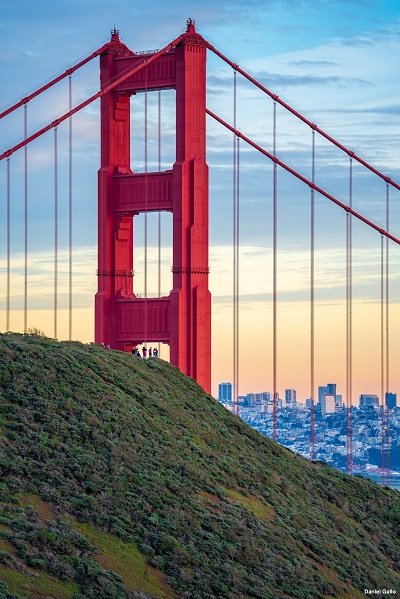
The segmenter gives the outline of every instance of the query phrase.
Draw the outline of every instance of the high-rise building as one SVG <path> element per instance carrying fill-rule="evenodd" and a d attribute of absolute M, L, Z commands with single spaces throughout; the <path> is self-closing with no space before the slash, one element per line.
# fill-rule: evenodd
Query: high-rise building
<path fill-rule="evenodd" d="M 335 396 L 331 394 L 326 393 L 321 399 L 320 403 L 321 405 L 321 411 L 322 415 L 328 414 L 329 413 L 333 413 L 336 411 L 336 407 Z"/>
<path fill-rule="evenodd" d="M 322 399 L 324 395 L 329 393 L 329 391 L 328 386 L 319 386 L 318 389 L 318 403 L 321 404 Z"/>
<path fill-rule="evenodd" d="M 397 394 L 395 393 L 386 392 L 385 395 L 385 404 L 388 409 L 392 409 L 397 407 Z"/>
<path fill-rule="evenodd" d="M 329 383 L 327 384 L 328 394 L 335 396 L 336 399 L 336 384 Z"/>
<path fill-rule="evenodd" d="M 285 392 L 285 403 L 288 404 L 294 404 L 296 401 L 296 390 L 294 389 L 286 389 Z"/>
<path fill-rule="evenodd" d="M 359 398 L 359 406 L 360 408 L 370 406 L 378 406 L 379 404 L 379 397 L 375 394 L 361 394 Z"/>
<path fill-rule="evenodd" d="M 256 402 L 256 395 L 258 394 L 252 393 L 248 393 L 246 396 L 246 400 L 245 405 L 251 407 L 255 406 Z"/>
<path fill-rule="evenodd" d="M 218 400 L 222 403 L 231 403 L 232 401 L 232 383 L 228 382 L 223 382 L 218 385 Z"/>

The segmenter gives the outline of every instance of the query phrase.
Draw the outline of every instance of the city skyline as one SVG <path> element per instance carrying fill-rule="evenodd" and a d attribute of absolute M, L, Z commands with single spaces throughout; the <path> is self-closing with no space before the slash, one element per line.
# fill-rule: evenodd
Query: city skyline
<path fill-rule="evenodd" d="M 395 2 L 353 1 L 346 3 L 304 2 L 297 5 L 287 2 L 253 2 L 250 11 L 238 2 L 207 2 L 200 7 L 194 2 L 176 2 L 172 8 L 155 1 L 153 8 L 128 5 L 124 0 L 111 8 L 104 2 L 66 2 L 7 5 L 0 28 L 3 38 L 4 58 L 0 67 L 0 104 L 5 107 L 107 41 L 112 26 L 119 28 L 122 41 L 135 50 L 160 47 L 185 28 L 186 18 L 194 18 L 198 31 L 269 87 L 340 140 L 396 179 L 398 175 L 396 148 L 400 127 L 397 100 L 400 86 L 393 76 L 400 46 L 400 8 Z M 240 392 L 251 385 L 259 387 L 265 379 L 272 388 L 271 251 L 271 225 L 270 196 L 265 206 L 262 192 L 270 193 L 269 172 L 254 176 L 259 159 L 245 149 L 242 155 L 243 183 L 250 191 L 242 194 L 240 272 Z M 310 397 L 309 248 L 303 241 L 308 227 L 308 191 L 295 191 L 296 203 L 284 196 L 279 215 L 279 291 L 277 387 L 296 388 L 300 396 Z M 320 380 L 338 380 L 345 401 L 346 358 L 345 353 L 345 239 L 344 218 L 318 200 L 316 263 L 316 377 Z M 96 288 L 96 223 L 98 151 L 98 106 L 94 106 L 74 121 L 74 140 L 78 149 L 74 163 L 75 210 L 74 233 L 74 281 L 76 293 L 73 337 L 86 342 L 93 340 L 93 298 Z M 219 381 L 232 376 L 231 338 L 232 334 L 232 257 L 230 222 L 230 178 L 221 158 L 231 152 L 214 141 L 227 136 L 208 122 L 211 145 L 208 158 L 210 169 L 210 286 L 213 297 L 213 394 Z M 364 391 L 381 394 L 379 274 L 380 239 L 375 240 L 371 256 L 370 235 L 354 224 L 354 340 L 353 389 L 356 398 Z M 47 201 L 41 183 L 52 160 L 52 143 L 29 152 L 29 162 L 35 171 L 29 182 L 32 193 L 38 186 L 41 201 L 30 207 L 33 220 L 29 234 L 31 276 L 28 283 L 33 294 L 29 324 L 52 334 L 52 308 L 41 292 L 52 287 L 48 240 L 52 219 L 50 197 Z M 400 358 L 397 340 L 400 326 L 398 260 L 397 248 L 391 251 L 390 321 L 394 331 L 390 338 L 390 392 L 400 388 L 400 373 L 393 367 Z M 261 129 L 271 142 L 271 105 L 254 122 L 253 111 L 246 108 L 251 99 L 257 108 L 262 101 L 244 85 L 239 92 L 240 128 L 251 133 Z M 209 57 L 209 105 L 232 118 L 231 107 L 222 106 L 231 86 L 230 75 Z M 64 89 L 50 96 L 44 115 L 34 106 L 29 112 L 29 130 L 61 113 L 67 100 Z M 13 210 L 13 271 L 21 275 L 23 265 L 20 201 Z M 298 150 L 310 143 L 294 138 L 295 125 L 287 121 L 280 149 L 290 162 L 297 159 Z M 364 176 L 357 208 L 381 223 L 385 217 L 374 196 L 364 194 L 370 180 Z M 75 99 L 98 89 L 98 64 L 73 83 Z M 22 115 L 13 117 L 11 126 L 0 129 L 4 147 L 23 135 Z M 60 281 L 66 281 L 68 253 L 65 247 L 65 213 L 60 230 Z M 21 287 L 13 291 L 12 328 L 22 330 Z M 330 158 L 323 146 L 318 156 L 334 178 L 339 157 Z M 23 165 L 13 160 L 13 197 L 18 196 Z M 167 247 L 163 251 L 165 293 L 170 285 L 170 255 Z M 5 278 L 5 235 L 1 235 L 0 274 Z M 394 224 L 399 212 L 397 194 L 391 198 Z M 5 197 L 5 165 L 0 168 L 1 198 Z M 65 291 L 60 298 L 59 317 L 66 315 Z M 347 183 L 342 175 L 338 184 L 340 193 L 347 193 Z M 156 263 L 156 246 L 149 247 L 149 260 Z M 67 327 L 60 322 L 60 338 L 67 338 Z M 280 186 L 286 191 L 287 180 L 282 176 Z M 299 168 L 310 169 L 302 157 Z M 5 223 L 4 200 L 0 220 Z M 0 305 L 4 313 L 4 296 Z"/>
<path fill-rule="evenodd" d="M 337 400 L 336 404 L 338 408 L 347 407 L 343 400 L 343 393 L 336 393 L 337 387 L 336 383 L 329 383 L 325 385 L 318 385 L 314 401 L 315 406 L 321 403 L 321 399 L 323 395 L 330 395 Z M 311 407 L 307 404 L 311 399 L 311 397 L 298 397 L 297 390 L 293 388 L 285 388 L 283 393 L 277 391 L 277 399 L 282 405 L 295 404 L 305 407 Z M 218 392 L 214 397 L 222 403 L 233 403 L 233 383 L 228 381 L 218 383 Z M 379 395 L 366 392 L 360 394 L 357 398 L 353 397 L 353 406 L 357 407 L 357 403 L 354 400 L 358 399 L 358 407 L 363 407 L 370 405 L 381 406 L 382 402 Z M 273 392 L 264 388 L 263 390 L 251 391 L 238 395 L 239 402 L 252 395 L 257 400 L 273 402 Z M 388 392 L 384 392 L 384 405 L 390 409 L 397 406 L 397 391 Z"/>

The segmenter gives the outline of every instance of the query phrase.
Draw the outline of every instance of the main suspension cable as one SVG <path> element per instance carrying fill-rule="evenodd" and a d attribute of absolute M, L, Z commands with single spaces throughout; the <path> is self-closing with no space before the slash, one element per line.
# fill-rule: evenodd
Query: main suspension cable
<path fill-rule="evenodd" d="M 127 69 L 120 75 L 110 83 L 103 86 L 101 90 L 84 101 L 71 110 L 56 119 L 17 144 L 0 154 L 0 161 L 10 156 L 15 152 L 46 132 L 54 128 L 73 115 L 112 90 L 131 76 L 143 68 L 148 66 L 159 57 L 167 52 L 185 38 L 183 33 L 162 49 L 149 56 L 146 56 L 133 66 Z"/>
<path fill-rule="evenodd" d="M 77 70 L 84 65 L 105 51 L 109 43 L 107 43 L 87 57 L 73 66 L 67 69 L 65 72 L 51 80 L 51 81 L 44 85 L 39 88 L 32 93 L 26 96 L 16 103 L 7 109 L 0 113 L 0 120 L 23 105 L 27 105 L 31 100 Z"/>
<path fill-rule="evenodd" d="M 241 68 L 238 64 L 233 62 L 220 52 L 205 39 L 206 47 L 258 88 L 265 93 L 289 112 L 306 124 L 312 128 L 319 134 L 359 163 L 397 189 L 400 190 L 400 184 L 395 182 L 389 177 L 377 169 L 361 157 L 338 141 L 283 100 L 276 94 L 263 85 Z"/>
<path fill-rule="evenodd" d="M 331 194 L 319 186 L 313 183 L 312 181 L 295 170 L 290 166 L 266 150 L 261 146 L 235 128 L 215 113 L 206 108 L 206 113 L 226 128 L 234 133 L 252 147 L 266 156 L 278 166 L 282 168 L 326 198 L 340 207 L 348 213 L 366 224 L 371 228 L 379 232 L 398 245 L 400 245 L 400 239 L 372 221 L 368 219 L 348 205 L 341 201 Z"/>

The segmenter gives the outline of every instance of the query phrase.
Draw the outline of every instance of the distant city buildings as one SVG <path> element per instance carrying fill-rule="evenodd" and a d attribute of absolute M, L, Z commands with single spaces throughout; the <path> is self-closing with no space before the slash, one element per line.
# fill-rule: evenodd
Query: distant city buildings
<path fill-rule="evenodd" d="M 318 401 L 317 410 L 324 414 L 330 413 L 334 413 L 336 411 L 340 411 L 343 405 L 342 395 L 337 395 L 337 385 L 333 383 L 329 383 L 325 386 L 318 386 Z M 328 400 L 324 399 L 328 395 Z"/>
<path fill-rule="evenodd" d="M 397 407 L 397 394 L 395 393 L 386 392 L 385 395 L 385 404 L 388 409 L 393 409 Z"/>
<path fill-rule="evenodd" d="M 337 385 L 333 383 L 329 383 L 323 386 L 318 386 L 318 401 L 314 401 L 314 409 L 324 415 L 339 412 L 343 409 L 343 398 L 341 394 L 337 394 Z M 264 391 L 259 393 L 250 393 L 238 397 L 238 402 L 240 406 L 247 408 L 256 408 L 258 412 L 264 412 L 268 413 L 273 411 L 273 401 L 272 392 Z M 285 400 L 281 399 L 278 393 L 276 395 L 276 408 L 281 409 L 284 407 L 292 409 L 301 409 L 305 406 L 310 411 L 313 402 L 311 398 L 305 399 L 305 404 L 300 403 L 297 399 L 297 394 L 295 389 L 285 389 Z M 233 386 L 231 382 L 223 382 L 218 385 L 218 400 L 222 403 L 227 404 L 231 404 L 233 400 Z M 361 394 L 359 397 L 359 408 L 366 408 L 370 406 L 379 406 L 379 396 L 375 394 Z M 390 410 L 397 407 L 397 393 L 385 392 L 385 406 Z"/>
<path fill-rule="evenodd" d="M 321 404 L 321 401 L 323 397 L 325 394 L 329 394 L 329 390 L 328 385 L 324 386 L 318 386 L 318 404 Z"/>
<path fill-rule="evenodd" d="M 337 393 L 337 385 L 332 383 L 318 387 L 318 401 L 307 398 L 303 404 L 299 402 L 295 389 L 286 389 L 282 400 L 277 392 L 275 407 L 272 393 L 267 391 L 239 396 L 239 413 L 242 420 L 261 433 L 272 438 L 276 427 L 276 440 L 282 445 L 310 459 L 311 455 L 311 422 L 314 421 L 314 434 L 313 455 L 315 459 L 324 461 L 345 472 L 347 468 L 347 410 L 343 405 L 342 396 Z M 353 472 L 371 476 L 379 475 L 382 468 L 382 408 L 377 394 L 362 394 L 359 398 L 361 406 L 352 408 L 352 430 Z M 389 422 L 390 434 L 390 469 L 393 475 L 400 472 L 400 410 L 397 406 L 397 394 L 387 392 L 383 398 L 388 409 L 388 419 L 385 423 Z M 221 383 L 218 388 L 219 399 L 228 409 L 232 410 L 232 383 Z M 310 417 L 312 404 L 314 403 L 314 417 Z"/>
<path fill-rule="evenodd" d="M 286 405 L 288 405 L 296 403 L 296 390 L 294 389 L 286 389 L 285 392 L 285 401 Z"/>
<path fill-rule="evenodd" d="M 232 401 L 232 383 L 228 382 L 223 382 L 218 385 L 218 400 L 222 403 L 231 403 Z"/>
<path fill-rule="evenodd" d="M 328 383 L 327 386 L 327 393 L 334 396 L 336 399 L 336 384 Z"/>
<path fill-rule="evenodd" d="M 378 406 L 379 404 L 379 398 L 377 395 L 373 394 L 361 394 L 359 398 L 359 407 L 361 408 L 369 406 Z"/>
<path fill-rule="evenodd" d="M 250 393 L 245 396 L 244 397 L 244 405 L 250 406 L 254 406 L 266 403 L 270 400 L 270 393 L 266 392 L 262 392 L 260 393 Z"/>
<path fill-rule="evenodd" d="M 326 393 L 321 398 L 320 402 L 320 406 L 321 414 L 326 415 L 326 414 L 335 413 L 336 411 L 336 406 L 335 395 L 330 394 Z"/>

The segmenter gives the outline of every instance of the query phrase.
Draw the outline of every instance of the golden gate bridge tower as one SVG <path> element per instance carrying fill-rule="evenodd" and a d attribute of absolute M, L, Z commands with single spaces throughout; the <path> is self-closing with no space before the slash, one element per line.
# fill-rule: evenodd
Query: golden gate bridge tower
<path fill-rule="evenodd" d="M 211 297 L 208 287 L 208 171 L 206 160 L 206 42 L 195 30 L 194 22 L 189 19 L 186 30 L 177 44 L 160 54 L 137 54 L 122 44 L 115 29 L 100 58 L 102 89 L 129 69 L 133 73 L 101 97 L 101 162 L 98 185 L 98 289 L 95 299 L 95 341 L 126 352 L 138 344 L 161 342 L 170 345 L 170 361 L 183 372 L 197 380 L 207 392 L 211 392 Z M 163 89 L 176 89 L 176 158 L 172 170 L 138 173 L 132 172 L 130 160 L 130 95 Z M 134 291 L 134 216 L 153 211 L 172 211 L 173 227 L 173 288 L 168 296 L 156 298 L 139 297 Z M 136 63 L 144 66 L 137 70 L 133 68 Z"/>

